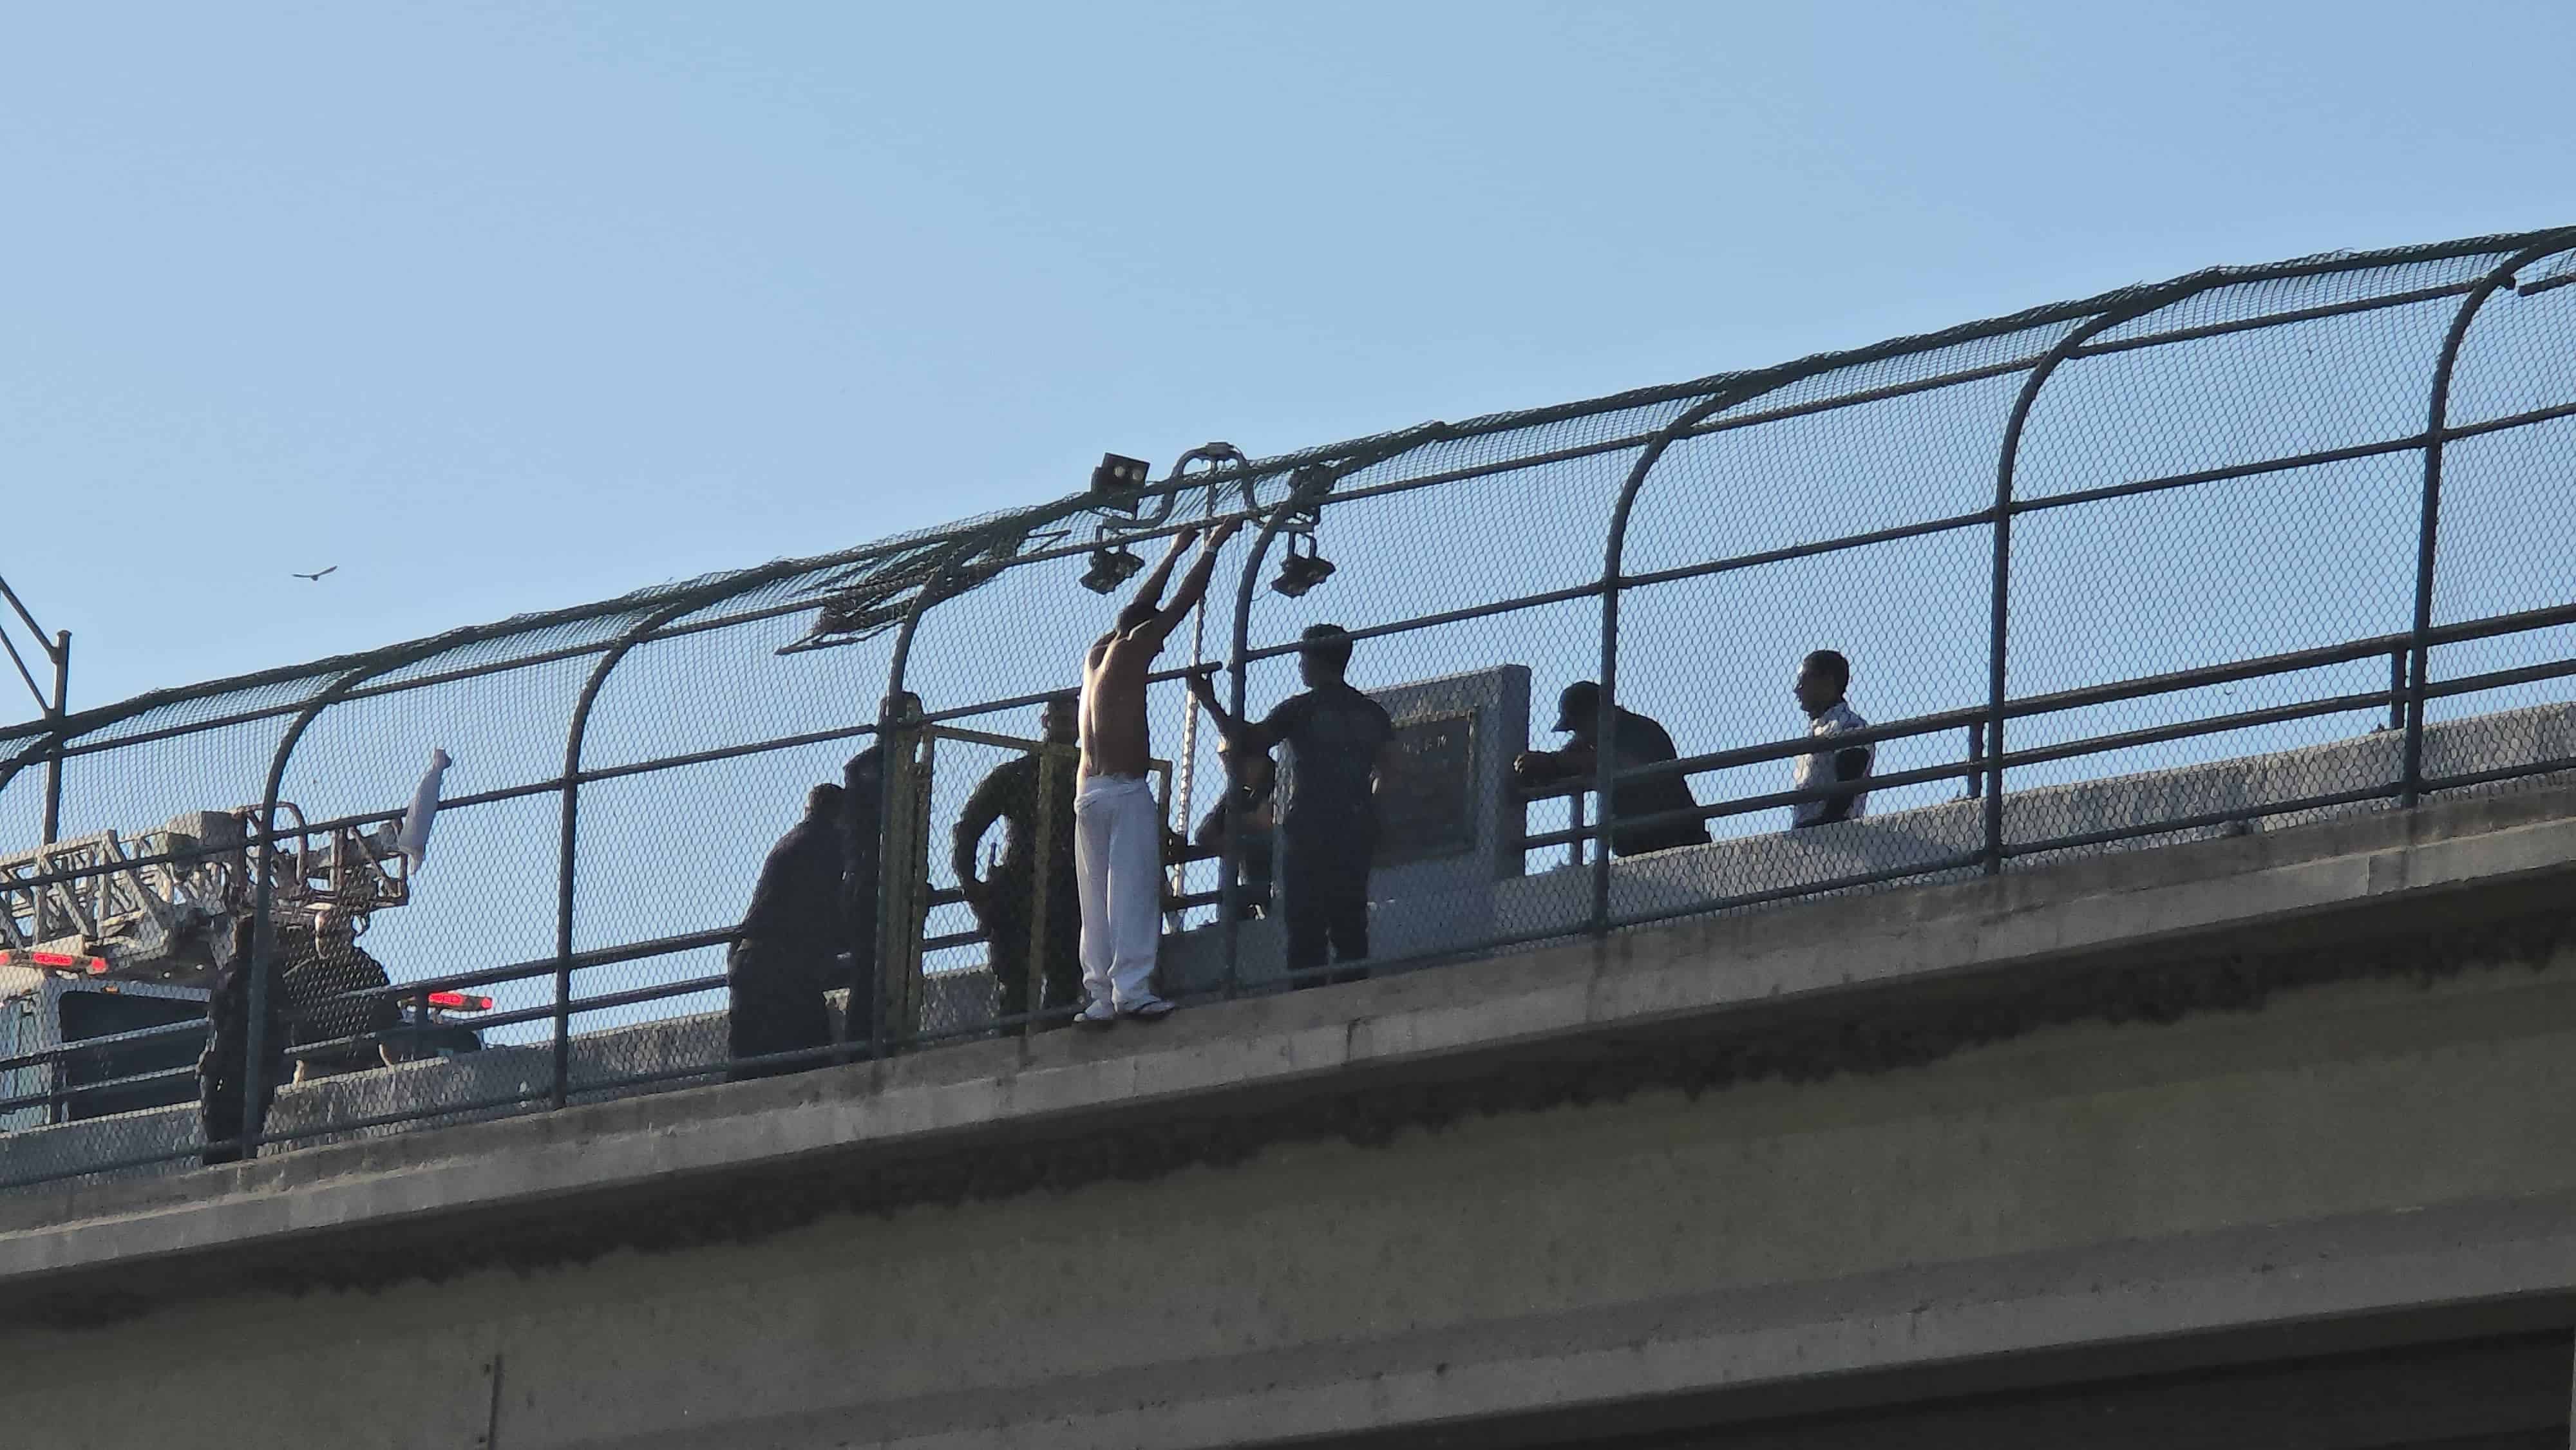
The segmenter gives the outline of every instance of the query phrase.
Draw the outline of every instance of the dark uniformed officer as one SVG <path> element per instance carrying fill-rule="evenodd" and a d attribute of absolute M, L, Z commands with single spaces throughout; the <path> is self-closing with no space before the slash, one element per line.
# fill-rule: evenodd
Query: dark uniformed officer
<path fill-rule="evenodd" d="M 728 957 L 730 1056 L 737 1059 L 830 1045 L 832 1031 L 824 997 L 836 958 L 845 943 L 842 903 L 844 888 L 844 789 L 823 783 L 810 790 L 804 818 L 781 837 L 764 860 L 740 934 Z M 814 1060 L 739 1065 L 728 1070 L 729 1081 L 804 1070 L 822 1061 Z"/>
<path fill-rule="evenodd" d="M 1032 751 L 997 767 L 980 782 L 964 806 L 954 833 L 951 864 L 959 885 L 985 932 L 1003 1016 L 1029 1011 L 1027 992 L 1038 882 L 1039 819 L 1048 814 L 1046 902 L 1042 967 L 1044 1008 L 1074 1007 L 1084 1000 L 1079 952 L 1081 913 L 1074 859 L 1074 810 L 1078 772 L 1073 759 L 1062 759 L 1053 772 L 1054 800 L 1041 810 L 1041 757 Z M 1070 746 L 1079 738 L 1079 698 L 1069 692 L 1047 701 L 1040 714 L 1041 737 L 1052 746 Z M 976 850 L 997 819 L 1005 828 L 1002 857 L 990 877 L 979 876 Z"/>

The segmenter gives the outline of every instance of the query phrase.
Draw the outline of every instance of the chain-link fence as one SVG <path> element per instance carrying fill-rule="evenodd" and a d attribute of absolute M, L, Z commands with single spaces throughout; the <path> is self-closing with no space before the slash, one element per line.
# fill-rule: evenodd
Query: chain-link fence
<path fill-rule="evenodd" d="M 1784 901 L 2258 828 L 2576 771 L 2576 289 L 2576 229 L 2203 273 L 1888 345 L 1578 404 L 1421 428 L 1265 460 L 1200 449 L 1162 481 L 269 675 L 162 693 L 0 735 L 0 1184 L 184 1167 L 210 1158 L 1061 1027 L 1082 1007 L 1074 691 L 1086 656 L 1162 540 L 1204 523 L 1245 520 L 1145 687 L 1164 844 L 1158 984 L 1185 1005 Z M 454 758 L 425 851 L 411 792 L 435 749 Z M 1218 717 L 1191 705 L 1190 677 L 1213 671 Z"/>

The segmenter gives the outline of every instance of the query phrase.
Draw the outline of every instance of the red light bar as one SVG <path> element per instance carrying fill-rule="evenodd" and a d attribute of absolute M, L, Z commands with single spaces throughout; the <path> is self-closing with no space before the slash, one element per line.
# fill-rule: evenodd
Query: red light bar
<path fill-rule="evenodd" d="M 110 967 L 105 958 L 51 952 L 0 950 L 0 965 L 26 965 L 56 970 L 85 971 L 91 975 L 104 975 Z"/>
<path fill-rule="evenodd" d="M 493 1005 L 492 998 L 486 995 L 472 994 L 456 991 L 437 991 L 427 994 L 426 1001 L 433 1007 L 470 1011 L 488 1011 Z"/>

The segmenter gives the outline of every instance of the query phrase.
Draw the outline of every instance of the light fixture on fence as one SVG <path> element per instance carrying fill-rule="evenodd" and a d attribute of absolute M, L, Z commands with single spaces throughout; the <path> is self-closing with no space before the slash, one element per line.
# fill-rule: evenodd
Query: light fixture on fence
<path fill-rule="evenodd" d="M 1291 598 L 1301 597 L 1317 584 L 1323 582 L 1333 574 L 1336 566 L 1319 555 L 1311 529 L 1290 534 L 1287 554 L 1283 559 L 1277 576 L 1270 587 L 1280 595 Z M 1302 537 L 1305 541 L 1303 553 L 1299 551 L 1297 540 Z"/>
<path fill-rule="evenodd" d="M 1133 513 L 1137 507 L 1137 495 L 1147 483 L 1151 465 L 1144 460 L 1108 453 L 1091 475 L 1090 486 L 1094 507 L 1114 508 Z"/>
<path fill-rule="evenodd" d="M 1145 566 L 1142 559 L 1122 546 L 1106 546 L 1093 549 L 1089 567 L 1079 580 L 1082 586 L 1094 593 L 1104 595 L 1112 594 Z"/>

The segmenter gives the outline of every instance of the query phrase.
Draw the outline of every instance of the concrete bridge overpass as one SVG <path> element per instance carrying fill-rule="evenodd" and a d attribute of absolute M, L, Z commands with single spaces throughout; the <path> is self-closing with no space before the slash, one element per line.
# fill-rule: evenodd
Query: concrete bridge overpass
<path fill-rule="evenodd" d="M 0 1198 L 0 1438 L 13 1445 L 635 1447 L 1412 1445 L 2153 1446 L 2566 1446 L 2576 1319 L 2576 942 L 2576 791 L 2553 787 L 1618 934 L 1609 940 L 1193 1011 L 1160 1028 L 977 1043 L 871 1064 L 310 1149 L 213 1172 L 55 1186 Z"/>

